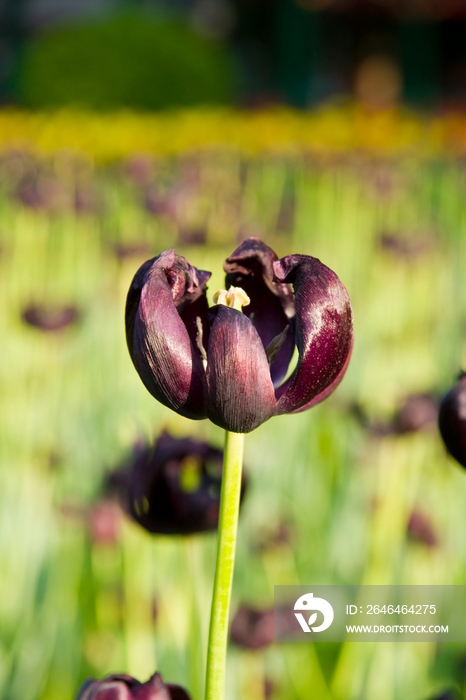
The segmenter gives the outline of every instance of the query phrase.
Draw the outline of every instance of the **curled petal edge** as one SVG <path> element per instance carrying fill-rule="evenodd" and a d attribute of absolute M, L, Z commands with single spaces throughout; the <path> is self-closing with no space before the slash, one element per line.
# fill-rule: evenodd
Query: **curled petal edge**
<path fill-rule="evenodd" d="M 294 309 L 294 302 L 291 286 L 277 282 L 274 278 L 273 263 L 278 260 L 275 252 L 258 238 L 247 238 L 224 263 L 224 269 L 226 273 L 226 289 L 231 285 L 242 287 L 250 298 L 251 302 L 243 311 L 251 320 L 259 335 L 265 348 L 288 327 L 290 331 L 284 335 L 281 346 L 270 366 L 271 375 L 274 386 L 278 386 L 284 378 L 294 350 L 294 336 L 289 326 L 293 325 Z"/>
<path fill-rule="evenodd" d="M 274 263 L 274 272 L 278 281 L 290 283 L 294 285 L 296 318 L 296 343 L 299 354 L 298 364 L 292 374 L 276 391 L 277 403 L 274 415 L 299 412 L 311 407 L 329 396 L 341 381 L 348 365 L 353 345 L 353 320 L 351 304 L 346 289 L 335 273 L 316 258 L 303 255 L 290 255 Z"/>
<path fill-rule="evenodd" d="M 203 405 L 203 367 L 198 349 L 194 347 L 189 332 L 179 312 L 185 315 L 191 299 L 196 305 L 205 293 L 206 272 L 197 276 L 197 271 L 183 258 L 170 250 L 143 264 L 136 274 L 127 296 L 126 313 L 127 343 L 133 362 L 148 391 L 160 402 L 181 415 L 193 419 L 201 419 L 206 417 Z"/>

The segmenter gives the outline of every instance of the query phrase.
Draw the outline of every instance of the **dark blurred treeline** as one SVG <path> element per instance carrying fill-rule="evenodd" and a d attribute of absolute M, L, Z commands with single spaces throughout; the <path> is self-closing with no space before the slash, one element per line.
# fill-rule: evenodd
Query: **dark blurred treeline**
<path fill-rule="evenodd" d="M 250 106 L 281 102 L 302 108 L 337 95 L 356 95 L 377 107 L 401 100 L 422 106 L 466 106 L 466 0 L 260 0 L 1 0 L 0 5 L 0 101 L 38 107 L 72 102 L 98 108 L 125 106 L 150 109 L 174 105 L 235 103 Z"/>

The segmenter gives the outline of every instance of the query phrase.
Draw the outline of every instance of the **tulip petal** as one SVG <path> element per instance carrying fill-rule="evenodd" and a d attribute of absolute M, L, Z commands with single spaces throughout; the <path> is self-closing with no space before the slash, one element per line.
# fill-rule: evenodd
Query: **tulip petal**
<path fill-rule="evenodd" d="M 277 401 L 276 414 L 297 412 L 309 408 L 327 397 L 336 387 L 341 380 L 347 367 L 351 353 L 353 341 L 353 330 L 352 309 L 346 289 L 334 272 L 315 258 L 303 255 L 290 255 L 274 263 L 274 272 L 278 282 L 293 283 L 295 294 L 296 326 L 296 343 L 299 353 L 297 368 L 285 383 L 276 390 Z"/>
<path fill-rule="evenodd" d="M 203 403 L 203 370 L 200 352 L 195 342 L 196 334 L 196 317 L 204 319 L 203 325 L 207 328 L 207 302 L 205 296 L 206 281 L 210 275 L 206 272 L 195 270 L 186 259 L 170 250 L 143 264 L 135 275 L 127 297 L 126 312 L 127 343 L 134 364 L 146 388 L 157 400 L 183 416 L 194 419 L 206 418 Z"/>
<path fill-rule="evenodd" d="M 438 416 L 438 424 L 440 433 L 447 450 L 460 465 L 466 468 L 466 375 L 462 371 L 457 382 L 443 398 L 441 401 Z"/>
<path fill-rule="evenodd" d="M 165 685 L 160 674 L 155 673 L 147 682 L 139 685 L 132 690 L 131 700 L 171 700 L 171 694 L 169 690 L 169 686 Z"/>
<path fill-rule="evenodd" d="M 243 313 L 220 304 L 212 309 L 209 315 L 213 322 L 211 327 L 208 350 L 208 362 L 206 372 L 206 389 L 205 406 L 207 414 L 211 421 L 223 428 L 232 432 L 245 433 L 250 432 L 272 416 L 275 406 L 275 397 L 266 355 L 260 337 L 250 321 Z"/>
<path fill-rule="evenodd" d="M 165 431 L 159 437 L 155 446 L 136 443 L 129 463 L 107 475 L 106 482 L 108 490 L 117 496 L 124 511 L 149 532 L 158 534 L 187 535 L 217 529 L 221 487 L 223 452 L 206 443 L 187 438 L 178 440 Z M 241 491 L 241 500 L 246 490 L 246 478 L 243 472 Z"/>
<path fill-rule="evenodd" d="M 125 508 L 139 524 L 152 533 L 184 535 L 216 529 L 218 522 L 218 511 L 221 480 L 222 452 L 204 443 L 188 439 L 176 439 L 165 433 L 159 439 L 154 448 L 148 447 L 137 455 L 130 473 L 121 472 L 113 478 L 117 485 L 120 478 L 120 494 Z M 198 468 L 197 473 L 198 483 L 192 490 L 184 491 L 181 481 L 182 464 L 190 461 Z M 207 463 L 218 466 L 218 475 L 208 474 Z"/>
<path fill-rule="evenodd" d="M 170 691 L 170 700 L 190 700 L 188 694 L 182 687 L 175 685 L 169 685 L 168 687 Z"/>
<path fill-rule="evenodd" d="M 90 679 L 82 685 L 78 694 L 77 700 L 191 700 L 188 694 L 181 686 L 164 683 L 160 674 L 156 673 L 146 682 L 142 683 L 127 674 L 114 674 L 107 677 L 102 681 Z"/>
<path fill-rule="evenodd" d="M 294 302 L 290 285 L 274 281 L 273 262 L 279 260 L 273 250 L 257 238 L 247 238 L 224 263 L 224 269 L 226 273 L 226 289 L 231 286 L 244 288 L 251 301 L 242 312 L 250 318 L 260 337 L 265 349 L 289 325 L 294 313 Z M 285 376 L 294 351 L 294 334 L 290 328 L 270 368 L 273 383 L 276 387 Z"/>
<path fill-rule="evenodd" d="M 132 700 L 132 694 L 126 683 L 121 681 L 119 676 L 110 676 L 103 681 L 98 681 L 94 680 L 88 681 L 81 687 L 76 700 Z"/>

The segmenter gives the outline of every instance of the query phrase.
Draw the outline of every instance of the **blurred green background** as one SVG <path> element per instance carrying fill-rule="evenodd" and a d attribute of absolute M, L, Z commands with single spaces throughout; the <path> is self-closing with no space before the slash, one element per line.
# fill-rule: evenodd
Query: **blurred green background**
<path fill-rule="evenodd" d="M 127 162 L 96 168 L 76 156 L 60 153 L 38 161 L 14 152 L 1 161 L 2 333 L 0 530 L 2 543 L 0 697 L 70 700 L 83 677 L 122 670 L 144 680 L 157 666 L 168 680 L 184 684 L 201 699 L 215 544 L 214 535 L 174 538 L 149 535 L 101 501 L 103 475 L 127 457 L 136 439 L 154 439 L 164 426 L 177 436 L 192 435 L 222 445 L 222 431 L 207 422 L 192 423 L 163 408 L 147 393 L 134 370 L 124 341 L 123 312 L 126 291 L 140 262 L 173 245 L 197 267 L 214 271 L 209 294 L 222 285 L 222 262 L 242 236 L 259 233 L 281 256 L 295 250 L 319 257 L 340 274 L 354 303 L 356 344 L 348 375 L 332 399 L 306 413 L 273 419 L 247 437 L 245 459 L 251 484 L 241 514 L 233 609 L 243 602 L 264 609 L 273 603 L 273 585 L 300 583 L 344 583 L 465 584 L 466 552 L 464 533 L 465 474 L 445 453 L 432 421 L 416 432 L 371 429 L 357 417 L 363 409 L 372 425 L 388 425 L 408 394 L 431 392 L 438 396 L 451 384 L 464 356 L 464 218 L 461 205 L 466 173 L 461 163 L 449 161 L 424 164 L 405 158 L 383 163 L 366 158 L 250 157 L 219 150 L 170 158 Z M 273 682 L 272 699 L 426 698 L 441 686 L 464 683 L 464 648 L 427 644 L 280 645 L 255 652 L 233 647 L 229 659 L 227 698 L 264 698 L 264 677 Z M 80 320 L 50 333 L 21 320 L 31 304 L 48 309 L 76 306 Z M 34 176 L 34 167 L 56 199 L 40 200 L 12 186 L 19 171 Z M 169 207 L 154 213 L 143 194 L 141 176 L 163 188 L 161 196 L 182 198 L 175 215 Z M 288 537 L 275 537 L 284 522 Z"/>

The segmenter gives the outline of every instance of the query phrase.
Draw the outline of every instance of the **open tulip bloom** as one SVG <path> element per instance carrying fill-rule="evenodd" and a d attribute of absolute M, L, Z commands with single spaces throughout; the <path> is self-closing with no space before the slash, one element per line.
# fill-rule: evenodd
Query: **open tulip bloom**
<path fill-rule="evenodd" d="M 222 470 L 223 452 L 206 443 L 188 438 L 180 439 L 172 436 L 164 430 L 154 445 L 136 443 L 129 461 L 122 467 L 107 474 L 107 489 L 116 493 L 123 508 L 133 519 L 150 533 L 169 535 L 188 535 L 217 529 L 218 523 Z M 242 496 L 246 488 L 246 481 L 243 477 Z"/>
<path fill-rule="evenodd" d="M 147 389 L 157 400 L 183 416 L 193 419 L 207 418 L 226 430 L 239 433 L 250 432 L 274 415 L 303 411 L 324 399 L 334 390 L 344 375 L 352 348 L 352 311 L 347 291 L 335 273 L 315 258 L 303 255 L 290 255 L 278 260 L 274 252 L 258 239 L 248 238 L 225 262 L 226 288 L 241 288 L 246 294 L 234 290 L 219 293 L 217 304 L 209 309 L 205 287 L 211 273 L 195 268 L 183 257 L 170 250 L 143 264 L 134 277 L 127 299 L 126 316 L 127 340 L 133 362 Z M 289 378 L 284 381 L 296 345 L 299 355 L 297 366 Z M 241 303 L 246 307 L 241 314 Z"/>
<path fill-rule="evenodd" d="M 342 379 L 349 362 L 353 341 L 352 309 L 346 289 L 335 273 L 315 258 L 297 254 L 278 259 L 274 251 L 257 238 L 248 238 L 225 262 L 226 288 L 214 294 L 215 305 L 209 308 L 205 289 L 211 273 L 194 268 L 185 258 L 169 250 L 144 263 L 136 273 L 128 294 L 126 308 L 126 330 L 128 347 L 134 364 L 145 386 L 156 399 L 182 416 L 193 419 L 207 418 L 227 431 L 226 436 L 219 522 L 219 537 L 209 642 L 206 700 L 221 700 L 223 693 L 229 605 L 233 567 L 241 477 L 243 434 L 252 431 L 274 415 L 299 412 L 310 408 L 330 395 Z M 296 347 L 298 358 L 295 370 L 286 376 Z"/>

